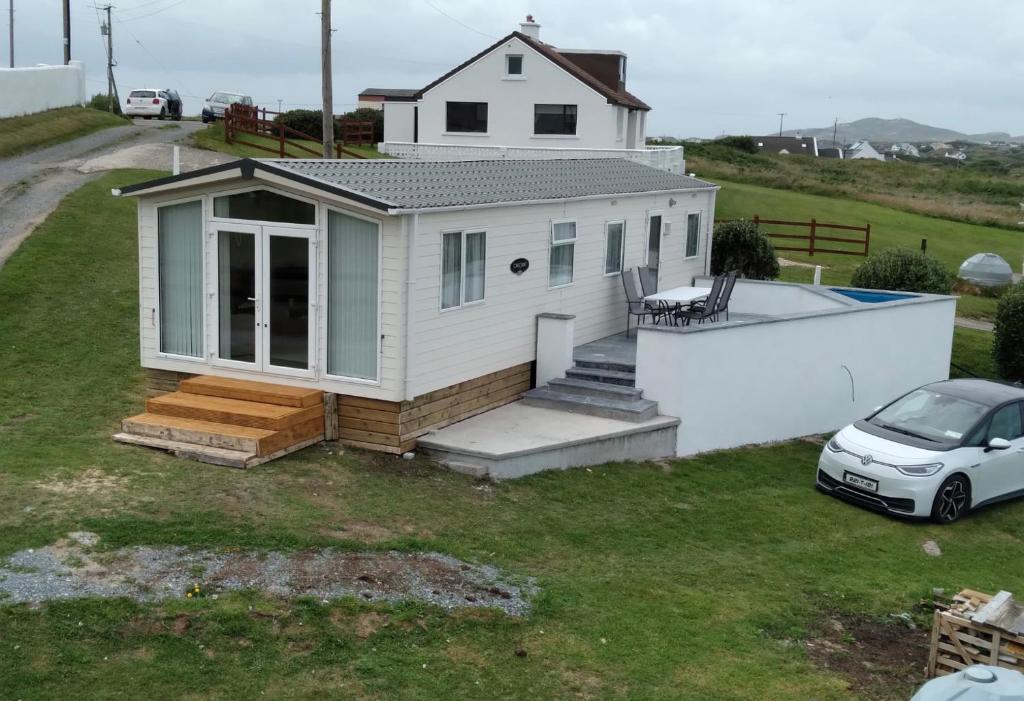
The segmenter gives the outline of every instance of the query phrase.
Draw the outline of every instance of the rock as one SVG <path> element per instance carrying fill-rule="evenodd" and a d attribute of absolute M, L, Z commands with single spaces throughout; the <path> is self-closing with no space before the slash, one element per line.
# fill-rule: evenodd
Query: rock
<path fill-rule="evenodd" d="M 928 555 L 934 557 L 938 557 L 942 555 L 942 552 L 938 544 L 933 540 L 927 540 L 922 545 L 922 550 Z"/>
<path fill-rule="evenodd" d="M 402 458 L 405 460 L 412 460 L 416 457 L 414 452 L 405 452 L 407 453 L 403 453 Z"/>

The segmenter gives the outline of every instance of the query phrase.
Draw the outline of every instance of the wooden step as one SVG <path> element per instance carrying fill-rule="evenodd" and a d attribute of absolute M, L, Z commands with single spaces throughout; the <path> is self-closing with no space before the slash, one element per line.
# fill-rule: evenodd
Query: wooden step
<path fill-rule="evenodd" d="M 323 391 L 267 383 L 206 375 L 202 375 L 181 381 L 179 391 L 187 393 L 300 408 L 313 407 L 323 402 Z"/>
<path fill-rule="evenodd" d="M 264 403 L 196 394 L 181 391 L 147 399 L 147 413 L 217 423 L 280 431 L 304 425 L 315 419 L 323 420 L 323 404 L 302 408 L 290 407 Z"/>
<path fill-rule="evenodd" d="M 172 453 L 177 456 L 202 462 L 243 469 L 248 468 L 257 457 L 255 453 L 200 445 L 154 437 L 136 435 L 122 432 L 114 435 L 114 440 L 123 443 L 161 449 Z"/>
<path fill-rule="evenodd" d="M 288 438 L 287 431 L 277 431 L 203 421 L 172 416 L 145 413 L 124 419 L 122 423 L 122 431 L 129 434 L 252 453 L 259 455 L 268 454 L 287 446 Z"/>

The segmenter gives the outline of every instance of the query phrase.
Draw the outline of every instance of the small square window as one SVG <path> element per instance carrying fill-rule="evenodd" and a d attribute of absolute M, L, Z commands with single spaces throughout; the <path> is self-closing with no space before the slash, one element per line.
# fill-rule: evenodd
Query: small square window
<path fill-rule="evenodd" d="M 523 76 L 523 55 L 510 55 L 506 55 L 506 76 Z"/>

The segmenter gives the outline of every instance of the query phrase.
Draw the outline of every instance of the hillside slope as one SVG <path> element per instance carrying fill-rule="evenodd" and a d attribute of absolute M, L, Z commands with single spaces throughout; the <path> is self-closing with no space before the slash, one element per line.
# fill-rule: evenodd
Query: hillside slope
<path fill-rule="evenodd" d="M 870 117 L 846 123 L 839 123 L 837 129 L 833 125 L 817 128 L 809 128 L 788 130 L 783 133 L 789 136 L 812 136 L 832 142 L 835 128 L 837 141 L 847 143 L 861 139 L 883 142 L 910 142 L 914 143 L 938 141 L 968 141 L 982 143 L 988 141 L 1011 141 L 1024 142 L 1024 136 L 1013 136 L 1005 132 L 992 132 L 968 134 L 953 130 L 923 124 L 904 118 L 889 119 Z"/>

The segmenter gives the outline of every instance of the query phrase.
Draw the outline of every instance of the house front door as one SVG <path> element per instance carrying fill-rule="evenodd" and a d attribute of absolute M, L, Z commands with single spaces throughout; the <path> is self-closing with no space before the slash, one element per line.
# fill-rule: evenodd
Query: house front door
<path fill-rule="evenodd" d="M 647 256 L 647 267 L 657 271 L 660 264 L 660 252 L 662 232 L 662 216 L 659 214 L 653 214 L 649 216 L 649 225 Z"/>
<path fill-rule="evenodd" d="M 314 249 L 311 230 L 297 228 L 223 224 L 216 229 L 216 323 L 211 326 L 216 329 L 217 365 L 279 374 L 308 376 L 313 374 Z"/>

